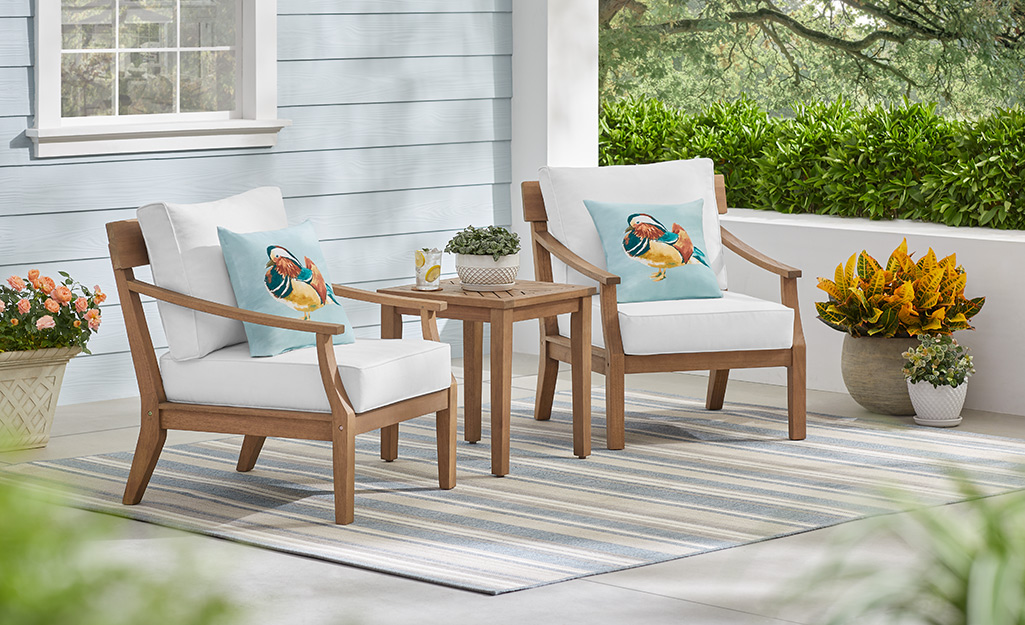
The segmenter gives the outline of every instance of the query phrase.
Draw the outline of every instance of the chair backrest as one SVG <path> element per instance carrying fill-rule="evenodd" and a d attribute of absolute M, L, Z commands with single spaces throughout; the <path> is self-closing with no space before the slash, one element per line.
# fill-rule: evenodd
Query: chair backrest
<path fill-rule="evenodd" d="M 720 234 L 718 217 L 726 208 L 725 188 L 720 177 L 715 176 L 712 161 L 706 158 L 641 165 L 590 168 L 542 167 L 539 171 L 538 187 L 541 197 L 528 197 L 529 191 L 524 193 L 524 217 L 535 228 L 544 222 L 544 228 L 582 258 L 600 268 L 606 268 L 604 252 L 593 221 L 584 205 L 584 200 L 649 204 L 676 204 L 700 198 L 704 200 L 702 223 L 707 257 L 722 289 L 727 289 L 726 271 Z M 593 282 L 552 258 L 552 279 L 557 282 L 588 284 Z"/>
<path fill-rule="evenodd" d="M 155 285 L 181 293 L 232 306 L 237 305 L 217 233 L 218 226 L 240 233 L 279 230 L 288 226 L 281 193 L 277 187 L 263 187 L 220 200 L 196 204 L 156 203 L 145 205 L 138 210 L 138 221 L 144 238 Z M 201 313 L 162 302 L 157 303 L 171 356 L 177 360 L 200 358 L 218 349 L 247 341 L 242 322 Z"/>

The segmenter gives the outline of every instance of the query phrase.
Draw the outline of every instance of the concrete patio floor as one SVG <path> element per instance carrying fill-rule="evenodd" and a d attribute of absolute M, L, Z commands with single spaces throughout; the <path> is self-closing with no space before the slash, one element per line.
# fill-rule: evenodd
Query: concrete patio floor
<path fill-rule="evenodd" d="M 196 582 L 220 587 L 246 609 L 244 624 L 335 624 L 488 623 L 493 625 L 529 623 L 586 624 L 639 622 L 651 625 L 666 623 L 731 624 L 818 623 L 835 596 L 805 593 L 798 580 L 835 555 L 836 541 L 865 522 L 858 522 L 668 562 L 491 597 L 163 528 L 145 523 L 118 519 L 120 535 L 95 546 L 100 553 L 156 571 L 171 553 L 192 552 L 201 565 Z M 138 428 L 138 400 L 125 399 L 59 407 L 50 443 L 45 449 L 0 454 L 0 465 L 134 449 Z M 628 387 L 703 397 L 706 377 L 686 374 L 647 374 L 628 376 Z M 1025 439 L 1025 421 L 1020 417 L 966 410 L 961 430 Z M 726 398 L 727 409 L 731 401 L 785 406 L 786 393 L 783 387 L 731 381 Z M 810 391 L 808 410 L 865 419 L 882 419 L 863 410 L 845 394 Z M 908 549 L 891 541 L 877 540 L 858 549 L 857 560 L 884 566 L 909 559 Z M 534 395 L 536 359 L 519 354 L 514 360 L 514 398 Z M 168 435 L 167 445 L 220 436 L 174 432 Z M 569 371 L 560 373 L 560 387 L 569 389 Z M 958 505 L 945 507 L 950 514 L 958 514 Z M 911 418 L 886 418 L 909 423 Z M 604 383 L 595 375 L 594 384 Z"/>

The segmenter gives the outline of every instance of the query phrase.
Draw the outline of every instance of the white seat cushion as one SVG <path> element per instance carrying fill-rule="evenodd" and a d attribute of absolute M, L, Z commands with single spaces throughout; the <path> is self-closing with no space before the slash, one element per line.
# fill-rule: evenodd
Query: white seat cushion
<path fill-rule="evenodd" d="M 138 208 L 137 217 L 145 240 L 155 284 L 188 295 L 232 306 L 237 305 L 217 235 L 218 225 L 240 233 L 283 229 L 288 225 L 280 190 L 274 187 L 263 187 L 217 201 L 195 204 L 155 203 Z M 247 341 L 242 322 L 205 314 L 163 302 L 157 303 L 171 355 L 178 360 L 202 357 L 217 349 Z"/>
<path fill-rule="evenodd" d="M 727 289 L 726 273 L 715 193 L 713 162 L 709 159 L 700 158 L 641 165 L 594 167 L 540 167 L 539 181 L 548 217 L 548 229 L 558 240 L 587 261 L 601 268 L 606 268 L 605 253 L 596 227 L 583 201 L 618 202 L 645 204 L 681 204 L 700 198 L 704 200 L 702 210 L 702 226 L 709 265 L 715 273 L 721 289 Z M 553 258 L 554 282 L 593 285 L 592 281 Z"/>
<path fill-rule="evenodd" d="M 625 354 L 642 355 L 720 351 L 784 349 L 792 348 L 794 315 L 792 309 L 781 304 L 733 292 L 724 292 L 722 298 L 625 303 L 618 304 L 618 315 Z M 599 303 L 595 298 L 592 314 L 592 343 L 600 347 L 604 347 Z M 559 317 L 560 332 L 569 337 L 569 315 Z"/>
<path fill-rule="evenodd" d="M 316 348 L 303 348 L 268 357 L 252 358 L 246 343 L 220 349 L 198 359 L 177 360 L 166 353 L 159 362 L 168 401 L 176 402 L 319 412 L 331 412 L 319 371 Z M 451 382 L 451 357 L 449 344 L 419 339 L 359 339 L 355 343 L 334 346 L 343 385 L 355 411 L 361 413 L 400 401 L 448 388 Z"/>

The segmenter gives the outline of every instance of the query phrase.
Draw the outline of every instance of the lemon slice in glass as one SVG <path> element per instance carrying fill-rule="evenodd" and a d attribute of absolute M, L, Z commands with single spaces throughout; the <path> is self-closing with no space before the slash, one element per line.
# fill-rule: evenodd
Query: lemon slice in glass
<path fill-rule="evenodd" d="M 440 265 L 435 265 L 430 267 L 426 274 L 425 278 L 427 282 L 433 282 L 440 277 L 441 269 Z"/>
<path fill-rule="evenodd" d="M 417 269 L 421 268 L 425 265 L 426 261 L 426 257 L 422 250 L 415 250 L 415 265 Z"/>

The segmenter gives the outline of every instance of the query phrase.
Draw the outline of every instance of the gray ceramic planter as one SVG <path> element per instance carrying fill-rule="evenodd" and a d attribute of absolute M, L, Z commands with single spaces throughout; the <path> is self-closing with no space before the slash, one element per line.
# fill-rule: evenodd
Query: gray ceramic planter
<path fill-rule="evenodd" d="M 845 334 L 841 358 L 841 370 L 843 379 L 849 393 L 856 402 L 868 410 L 879 414 L 898 415 L 914 415 L 915 411 L 910 399 L 905 378 L 901 370 L 904 363 L 902 353 L 919 344 L 918 340 L 913 338 L 900 338 L 854 337 Z"/>

